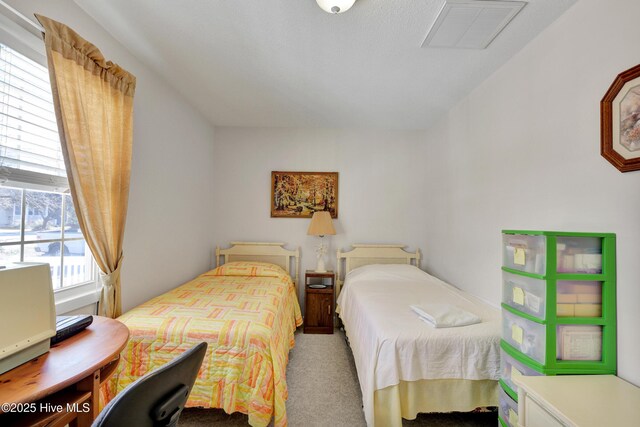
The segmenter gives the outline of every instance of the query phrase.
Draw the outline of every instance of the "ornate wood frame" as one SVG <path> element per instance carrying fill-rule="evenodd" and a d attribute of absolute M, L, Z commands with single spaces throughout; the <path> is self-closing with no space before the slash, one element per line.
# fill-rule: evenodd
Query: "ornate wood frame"
<path fill-rule="evenodd" d="M 333 219 L 338 217 L 339 176 L 339 172 L 300 172 L 278 171 L 271 171 L 271 207 L 270 216 L 273 218 L 311 218 L 312 214 L 308 213 L 304 214 L 302 213 L 297 215 L 291 214 L 278 214 L 275 207 L 275 199 L 274 195 L 275 187 L 275 178 L 276 174 L 299 175 L 323 175 L 330 176 L 335 182 L 334 188 L 335 208 L 333 211 L 329 210 Z"/>
<path fill-rule="evenodd" d="M 638 156 L 634 158 L 626 159 L 615 150 L 613 144 L 614 120 L 620 120 L 620 116 L 613 118 L 614 112 L 613 103 L 623 88 L 627 83 L 640 77 L 640 64 L 619 74 L 615 79 L 601 101 L 601 155 L 622 172 L 640 170 L 640 152 L 638 152 Z M 640 86 L 640 79 L 637 84 Z"/>

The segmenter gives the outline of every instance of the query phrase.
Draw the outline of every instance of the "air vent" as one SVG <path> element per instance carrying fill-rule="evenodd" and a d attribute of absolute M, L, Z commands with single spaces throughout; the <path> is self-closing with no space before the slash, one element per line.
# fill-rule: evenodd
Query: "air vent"
<path fill-rule="evenodd" d="M 494 39 L 518 13 L 525 5 L 526 1 L 496 1 L 474 0 L 447 0 L 441 10 L 423 42 L 422 47 L 485 49 Z"/>

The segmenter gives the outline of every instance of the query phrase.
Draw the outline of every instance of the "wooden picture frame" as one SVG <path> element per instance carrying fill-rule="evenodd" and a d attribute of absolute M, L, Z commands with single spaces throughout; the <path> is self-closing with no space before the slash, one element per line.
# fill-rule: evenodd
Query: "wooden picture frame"
<path fill-rule="evenodd" d="M 333 219 L 338 217 L 338 172 L 303 172 L 271 171 L 271 218 L 310 218 L 315 211 L 329 211 Z"/>
<path fill-rule="evenodd" d="M 640 170 L 640 64 L 619 74 L 615 79 L 601 101 L 601 155 L 622 172 Z"/>

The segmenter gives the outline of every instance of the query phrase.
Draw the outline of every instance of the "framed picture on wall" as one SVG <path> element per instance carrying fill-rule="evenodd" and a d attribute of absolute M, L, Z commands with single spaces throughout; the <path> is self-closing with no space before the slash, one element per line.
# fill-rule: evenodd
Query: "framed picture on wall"
<path fill-rule="evenodd" d="M 295 172 L 273 171 L 271 175 L 271 217 L 298 218 L 310 218 L 315 211 L 329 211 L 334 220 L 338 215 L 338 172 Z"/>
<path fill-rule="evenodd" d="M 619 74 L 613 82 L 601 102 L 601 155 L 622 172 L 640 170 L 640 64 L 634 67 Z"/>

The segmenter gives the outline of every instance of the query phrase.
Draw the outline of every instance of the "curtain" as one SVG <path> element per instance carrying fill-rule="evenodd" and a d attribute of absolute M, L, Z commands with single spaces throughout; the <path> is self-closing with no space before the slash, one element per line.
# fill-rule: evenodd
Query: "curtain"
<path fill-rule="evenodd" d="M 114 318 L 121 314 L 121 292 L 120 273 L 123 257 L 122 248 L 128 201 L 132 146 L 133 100 L 136 82 L 135 77 L 117 65 L 105 59 L 98 49 L 65 25 L 40 15 L 35 15 L 46 31 L 43 35 L 47 54 L 48 65 L 59 132 L 71 194 L 81 230 L 101 272 L 100 277 L 102 288 L 98 314 Z"/>

